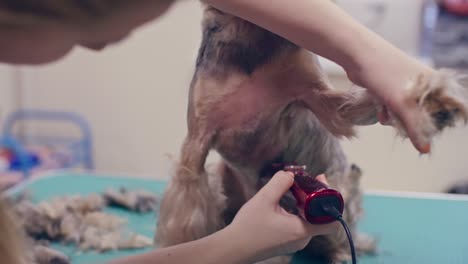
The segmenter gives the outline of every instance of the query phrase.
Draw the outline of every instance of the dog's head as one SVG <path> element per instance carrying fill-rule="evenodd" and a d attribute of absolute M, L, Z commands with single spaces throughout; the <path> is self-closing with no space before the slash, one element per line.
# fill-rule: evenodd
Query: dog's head
<path fill-rule="evenodd" d="M 466 123 L 468 120 L 468 79 L 467 77 L 452 70 L 440 69 L 430 76 L 420 75 L 407 86 L 411 94 L 409 99 L 411 103 L 416 102 L 419 107 L 423 110 L 423 120 L 418 120 L 424 138 L 420 139 L 420 142 L 431 142 L 434 137 L 440 134 L 447 128 L 456 126 L 460 122 Z M 390 117 L 389 124 L 396 128 L 400 135 L 406 137 L 407 135 L 402 123 L 391 113 L 389 113 Z"/>

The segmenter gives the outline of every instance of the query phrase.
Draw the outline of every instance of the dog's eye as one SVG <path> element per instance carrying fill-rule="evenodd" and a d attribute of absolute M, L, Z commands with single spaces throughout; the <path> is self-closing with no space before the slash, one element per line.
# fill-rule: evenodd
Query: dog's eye
<path fill-rule="evenodd" d="M 455 112 L 456 114 L 456 109 L 452 112 L 453 111 L 443 110 L 439 111 L 433 114 L 432 117 L 438 128 L 440 129 L 444 127 L 450 123 L 453 118 Z"/>

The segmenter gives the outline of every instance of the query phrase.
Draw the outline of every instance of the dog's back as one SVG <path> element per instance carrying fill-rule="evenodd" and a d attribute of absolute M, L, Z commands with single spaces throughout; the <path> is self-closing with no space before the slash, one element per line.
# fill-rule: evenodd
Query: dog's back
<path fill-rule="evenodd" d="M 202 31 L 203 37 L 196 64 L 198 70 L 210 71 L 220 74 L 228 72 L 237 71 L 246 74 L 251 74 L 258 68 L 266 64 L 276 57 L 289 51 L 298 49 L 298 47 L 290 42 L 279 36 L 261 28 L 249 22 L 225 13 L 209 6 L 205 7 L 202 25 Z"/>

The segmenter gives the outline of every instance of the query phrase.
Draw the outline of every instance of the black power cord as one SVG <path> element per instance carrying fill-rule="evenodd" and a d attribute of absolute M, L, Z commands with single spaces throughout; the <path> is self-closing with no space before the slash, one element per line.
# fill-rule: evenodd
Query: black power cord
<path fill-rule="evenodd" d="M 347 225 L 338 209 L 331 205 L 325 201 L 322 201 L 320 204 L 323 211 L 327 213 L 330 216 L 334 218 L 341 223 L 341 224 L 345 230 L 350 246 L 351 250 L 352 262 L 352 264 L 356 264 L 357 263 L 355 249 L 354 244 L 351 233 Z"/>

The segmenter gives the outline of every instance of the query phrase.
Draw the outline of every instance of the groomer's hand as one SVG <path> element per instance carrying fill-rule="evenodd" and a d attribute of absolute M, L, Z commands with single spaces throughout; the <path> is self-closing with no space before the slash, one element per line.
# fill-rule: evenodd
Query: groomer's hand
<path fill-rule="evenodd" d="M 255 196 L 242 207 L 229 227 L 227 227 L 227 231 L 232 233 L 233 239 L 230 241 L 237 242 L 243 242 L 239 249 L 250 251 L 255 253 L 246 252 L 245 255 L 253 256 L 257 259 L 249 260 L 252 262 L 276 256 L 294 253 L 304 248 L 313 236 L 327 234 L 334 232 L 340 228 L 337 222 L 325 225 L 312 225 L 301 218 L 285 211 L 279 204 L 279 200 L 289 189 L 292 185 L 294 180 L 294 175 L 289 172 L 278 172 Z M 317 177 L 318 180 L 326 183 L 325 177 L 322 175 Z"/>
<path fill-rule="evenodd" d="M 422 109 L 410 95 L 409 85 L 410 81 L 414 81 L 420 76 L 424 75 L 429 76 L 434 74 L 434 70 L 416 59 L 409 56 L 385 41 L 381 40 L 379 36 L 369 34 L 364 37 L 369 38 L 368 43 L 377 43 L 381 48 L 362 47 L 360 53 L 356 55 L 356 63 L 357 67 L 352 67 L 346 70 L 350 79 L 355 83 L 368 89 L 384 107 L 379 114 L 379 120 L 381 124 L 386 125 L 389 120 L 389 111 L 401 122 L 408 136 L 417 150 L 422 153 L 426 153 L 430 152 L 431 136 L 422 128 L 427 127 L 421 123 L 427 121 L 423 116 Z"/>

